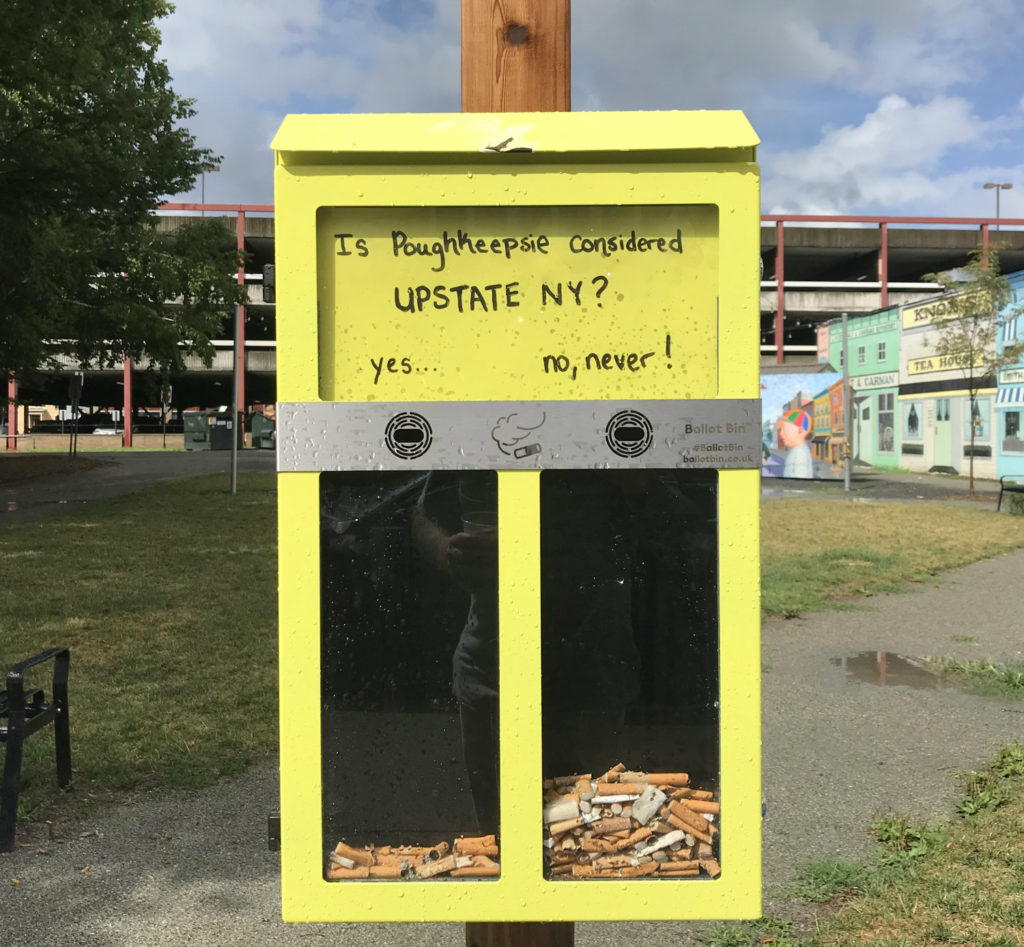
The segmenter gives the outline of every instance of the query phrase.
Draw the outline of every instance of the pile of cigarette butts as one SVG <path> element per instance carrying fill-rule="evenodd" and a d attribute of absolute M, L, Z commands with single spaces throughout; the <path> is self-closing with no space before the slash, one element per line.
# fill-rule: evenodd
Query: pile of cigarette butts
<path fill-rule="evenodd" d="M 388 879 L 421 880 L 445 877 L 490 877 L 500 875 L 500 865 L 493 859 L 500 853 L 494 834 L 475 837 L 459 837 L 452 843 L 443 841 L 434 846 L 369 846 L 359 849 L 340 842 L 329 855 L 326 876 L 328 880 L 354 879 Z"/>
<path fill-rule="evenodd" d="M 544 837 L 545 877 L 556 880 L 614 878 L 685 878 L 703 874 L 715 879 L 722 871 L 716 856 L 720 806 L 710 791 L 691 788 L 687 773 L 647 773 L 627 770 L 621 762 L 596 779 L 586 774 L 544 780 Z"/>
<path fill-rule="evenodd" d="M 553 880 L 598 879 L 717 877 L 721 871 L 717 858 L 720 804 L 710 791 L 693 788 L 687 773 L 648 773 L 627 770 L 621 762 L 596 779 L 589 774 L 544 779 L 543 844 L 545 877 Z M 340 841 L 328 857 L 327 880 L 380 879 L 419 880 L 450 878 L 483 878 L 500 876 L 499 848 L 495 834 L 460 838 L 430 846 L 369 845 L 359 849 Z"/>

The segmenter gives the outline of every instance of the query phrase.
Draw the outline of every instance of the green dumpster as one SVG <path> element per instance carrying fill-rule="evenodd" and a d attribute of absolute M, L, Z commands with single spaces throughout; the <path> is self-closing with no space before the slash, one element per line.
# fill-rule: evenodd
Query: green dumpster
<path fill-rule="evenodd" d="M 184 440 L 186 450 L 230 450 L 233 425 L 230 412 L 219 412 L 211 410 L 184 411 Z M 244 446 L 244 434 L 242 425 L 238 425 L 239 448 Z"/>
<path fill-rule="evenodd" d="M 253 448 L 270 449 L 275 449 L 276 443 L 276 425 L 274 420 L 261 413 L 254 413 L 251 418 L 251 444 Z"/>

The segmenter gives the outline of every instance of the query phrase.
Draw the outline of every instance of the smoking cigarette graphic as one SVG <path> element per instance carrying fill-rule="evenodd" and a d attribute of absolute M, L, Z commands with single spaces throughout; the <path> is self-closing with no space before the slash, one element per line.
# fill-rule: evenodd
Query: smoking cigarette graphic
<path fill-rule="evenodd" d="M 534 432 L 543 425 L 547 416 L 542 410 L 538 413 L 528 411 L 526 412 L 514 412 L 498 420 L 491 432 L 492 438 L 502 452 L 520 459 L 540 453 L 543 447 L 536 442 L 523 446 L 523 441 L 534 436 Z"/>

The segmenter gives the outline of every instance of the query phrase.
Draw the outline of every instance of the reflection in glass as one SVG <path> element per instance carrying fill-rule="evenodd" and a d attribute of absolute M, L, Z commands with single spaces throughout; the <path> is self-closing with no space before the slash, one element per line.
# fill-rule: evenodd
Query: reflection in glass
<path fill-rule="evenodd" d="M 717 475 L 716 471 L 578 470 L 541 473 L 541 574 L 545 874 L 550 878 L 631 877 L 685 877 L 717 874 L 718 792 L 719 787 Z"/>
<path fill-rule="evenodd" d="M 321 475 L 322 701 L 323 837 L 327 878 L 478 878 L 496 874 L 497 799 L 497 529 L 496 474 L 487 471 L 464 473 L 333 473 Z"/>

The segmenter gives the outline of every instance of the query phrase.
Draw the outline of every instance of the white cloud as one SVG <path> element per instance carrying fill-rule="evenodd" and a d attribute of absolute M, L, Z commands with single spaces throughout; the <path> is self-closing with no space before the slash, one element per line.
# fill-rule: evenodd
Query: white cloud
<path fill-rule="evenodd" d="M 916 106 L 899 96 L 889 95 L 860 124 L 829 130 L 818 143 L 808 148 L 774 153 L 762 150 L 765 179 L 765 203 L 775 212 L 851 213 L 858 209 L 875 213 L 897 213 L 899 207 L 933 207 L 928 213 L 947 216 L 951 192 L 962 193 L 968 180 L 992 172 L 991 164 L 983 171 L 985 156 L 1015 125 L 1016 118 L 981 119 L 967 100 L 941 96 Z M 966 155 L 969 170 L 952 172 L 950 158 L 955 152 Z M 973 214 L 985 213 L 982 202 L 976 199 Z"/>
<path fill-rule="evenodd" d="M 919 213 L 945 214 L 948 192 L 935 184 L 987 167 L 1013 174 L 1024 115 L 1024 101 L 1004 77 L 1015 69 L 1024 29 L 1016 0 L 989 0 L 982 10 L 974 0 L 859 0 L 854 4 L 813 0 L 684 0 L 573 0 L 573 104 L 576 109 L 743 108 L 761 137 L 767 207 L 887 213 L 890 199 Z M 199 0 L 177 0 L 177 11 L 162 23 L 163 47 L 178 93 L 197 99 L 198 117 L 190 124 L 201 143 L 226 156 L 220 173 L 207 180 L 207 199 L 231 202 L 271 202 L 270 137 L 288 111 L 455 111 L 459 109 L 460 3 L 456 0 L 241 0 L 231 4 Z"/>

